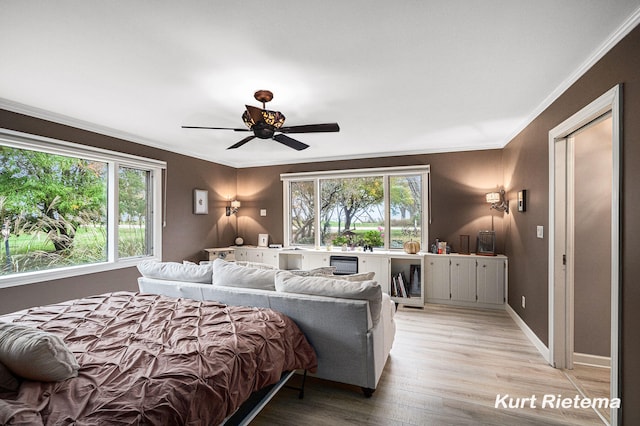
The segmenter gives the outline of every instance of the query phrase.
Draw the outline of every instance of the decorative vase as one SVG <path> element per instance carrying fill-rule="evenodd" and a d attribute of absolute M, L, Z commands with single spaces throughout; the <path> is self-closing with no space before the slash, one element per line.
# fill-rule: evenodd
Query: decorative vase
<path fill-rule="evenodd" d="M 415 254 L 419 252 L 420 250 L 420 243 L 416 241 L 408 241 L 404 243 L 403 247 L 405 252 L 409 254 Z"/>

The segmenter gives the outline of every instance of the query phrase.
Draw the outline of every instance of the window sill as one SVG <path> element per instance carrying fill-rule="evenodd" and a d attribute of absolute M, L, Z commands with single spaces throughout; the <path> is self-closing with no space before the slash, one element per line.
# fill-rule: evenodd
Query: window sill
<path fill-rule="evenodd" d="M 88 265 L 82 265 L 46 270 L 17 274 L 9 275 L 0 277 L 0 289 L 5 288 L 42 282 L 68 278 L 77 276 L 86 275 L 113 270 L 135 267 L 141 260 L 161 260 L 156 257 L 149 256 L 147 257 L 137 257 L 119 261 L 116 263 L 111 263 L 107 262 Z"/>

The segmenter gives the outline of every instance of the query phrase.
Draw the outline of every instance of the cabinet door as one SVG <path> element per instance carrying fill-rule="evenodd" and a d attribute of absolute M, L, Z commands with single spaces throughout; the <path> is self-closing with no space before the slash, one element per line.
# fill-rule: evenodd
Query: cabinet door
<path fill-rule="evenodd" d="M 476 300 L 476 260 L 472 258 L 452 257 L 451 260 L 450 276 L 451 290 L 451 300 L 475 302 Z"/>
<path fill-rule="evenodd" d="M 235 251 L 235 260 L 238 261 L 247 261 L 247 250 L 244 248 L 236 248 Z"/>
<path fill-rule="evenodd" d="M 263 250 L 257 249 L 251 249 L 247 250 L 247 258 L 246 260 L 250 262 L 257 262 L 262 263 L 263 261 Z"/>
<path fill-rule="evenodd" d="M 501 259 L 486 258 L 477 260 L 477 288 L 478 302 L 482 303 L 501 304 L 505 303 L 505 261 Z"/>
<path fill-rule="evenodd" d="M 374 280 L 378 282 L 383 292 L 390 293 L 390 281 L 389 258 L 385 256 L 359 255 L 358 258 L 358 272 L 360 273 L 375 272 Z"/>
<path fill-rule="evenodd" d="M 279 250 L 275 249 L 266 249 L 262 251 L 262 262 L 269 265 L 280 268 L 279 267 Z"/>
<path fill-rule="evenodd" d="M 447 257 L 442 257 L 428 256 L 425 258 L 426 270 L 425 280 L 426 290 L 426 295 L 427 299 L 434 299 L 449 300 L 451 296 L 450 281 L 450 259 Z"/>
<path fill-rule="evenodd" d="M 302 256 L 302 269 L 307 270 L 322 267 L 329 266 L 330 262 L 329 261 L 329 253 L 304 253 Z"/>

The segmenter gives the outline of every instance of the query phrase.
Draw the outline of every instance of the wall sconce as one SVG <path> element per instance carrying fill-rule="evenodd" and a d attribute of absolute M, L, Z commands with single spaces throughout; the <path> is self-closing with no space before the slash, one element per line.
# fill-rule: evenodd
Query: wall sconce
<path fill-rule="evenodd" d="M 491 204 L 490 209 L 495 209 L 499 211 L 509 213 L 509 206 L 508 202 L 505 198 L 505 191 L 501 190 L 498 192 L 491 192 L 486 194 L 486 202 Z"/>
<path fill-rule="evenodd" d="M 236 200 L 232 200 L 234 201 L 231 201 L 229 206 L 226 207 L 226 216 L 230 216 L 232 214 L 236 214 L 239 209 L 241 205 L 240 201 Z"/>

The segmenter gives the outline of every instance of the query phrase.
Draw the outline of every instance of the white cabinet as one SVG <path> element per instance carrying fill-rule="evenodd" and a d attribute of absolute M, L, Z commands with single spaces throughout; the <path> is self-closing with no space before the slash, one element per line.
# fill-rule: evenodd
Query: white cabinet
<path fill-rule="evenodd" d="M 213 261 L 218 258 L 226 260 L 231 261 L 235 260 L 235 249 L 232 247 L 227 247 L 223 248 L 209 248 L 204 250 L 208 253 L 208 260 Z"/>
<path fill-rule="evenodd" d="M 426 295 L 427 301 L 434 301 L 438 300 L 447 301 L 451 298 L 450 281 L 450 259 L 447 257 L 427 256 L 425 260 L 426 272 L 424 280 L 426 284 Z"/>
<path fill-rule="evenodd" d="M 476 283 L 477 289 L 477 302 L 482 303 L 501 304 L 505 303 L 505 288 L 506 266 L 506 260 L 502 261 L 497 261 L 493 259 L 483 258 L 477 259 L 477 279 Z"/>
<path fill-rule="evenodd" d="M 279 265 L 279 251 L 275 249 L 251 247 L 235 247 L 235 261 L 243 261 L 263 263 L 278 267 Z"/>
<path fill-rule="evenodd" d="M 274 249 L 263 249 L 262 252 L 262 263 L 268 264 L 272 266 L 280 268 L 279 267 L 279 254 L 278 250 Z"/>
<path fill-rule="evenodd" d="M 302 254 L 301 269 L 306 270 L 329 266 L 330 264 L 330 254 L 328 253 L 306 252 Z"/>
<path fill-rule="evenodd" d="M 375 255 L 359 254 L 358 257 L 358 273 L 374 272 L 375 274 L 374 278 L 379 284 L 383 292 L 390 293 L 389 276 L 390 278 L 389 261 L 388 257 Z"/>
<path fill-rule="evenodd" d="M 247 249 L 242 247 L 238 247 L 236 248 L 235 249 L 235 260 L 238 261 L 247 261 Z"/>
<path fill-rule="evenodd" d="M 450 258 L 450 279 L 451 299 L 459 301 L 476 302 L 476 260 L 472 258 L 467 258 L 459 257 L 459 258 Z"/>
<path fill-rule="evenodd" d="M 496 308 L 504 307 L 506 296 L 507 258 L 501 255 L 497 256 L 455 255 L 435 255 L 429 254 L 425 256 L 426 272 L 425 281 L 427 302 L 453 304 L 465 306 Z"/>
<path fill-rule="evenodd" d="M 247 249 L 247 258 L 246 260 L 250 262 L 255 262 L 262 263 L 263 261 L 263 250 L 259 249 L 258 249 L 251 248 Z"/>

